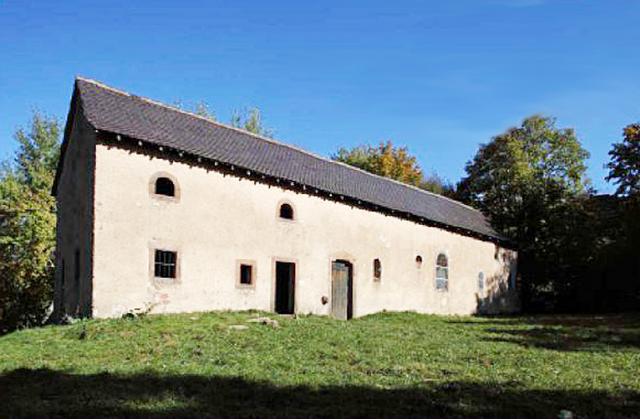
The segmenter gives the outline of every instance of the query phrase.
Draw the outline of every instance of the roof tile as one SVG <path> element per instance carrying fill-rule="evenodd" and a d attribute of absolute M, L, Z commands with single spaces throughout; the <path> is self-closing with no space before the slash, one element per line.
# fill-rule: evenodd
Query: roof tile
<path fill-rule="evenodd" d="M 86 118 L 96 129 L 112 132 L 159 145 L 170 147 L 205 158 L 213 159 L 267 175 L 284 179 L 339 195 L 343 195 L 375 205 L 425 218 L 431 221 L 497 239 L 502 239 L 492 228 L 482 213 L 457 201 L 382 177 L 371 174 L 344 164 L 320 157 L 292 146 L 268 139 L 231 127 L 146 99 L 117 90 L 91 80 L 77 78 L 76 83 Z"/>

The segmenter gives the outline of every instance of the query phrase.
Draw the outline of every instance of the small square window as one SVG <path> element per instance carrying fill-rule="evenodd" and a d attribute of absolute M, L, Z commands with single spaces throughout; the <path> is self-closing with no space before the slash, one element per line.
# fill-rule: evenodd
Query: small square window
<path fill-rule="evenodd" d="M 236 265 L 236 287 L 243 288 L 255 288 L 256 278 L 257 273 L 256 270 L 256 265 L 255 261 L 251 260 L 237 260 Z"/>
<path fill-rule="evenodd" d="M 246 264 L 241 264 L 240 267 L 240 284 L 245 285 L 252 285 L 253 283 L 253 269 L 252 265 Z"/>
<path fill-rule="evenodd" d="M 177 252 L 173 251 L 159 250 L 155 249 L 154 266 L 154 276 L 158 278 L 168 278 L 175 279 L 177 270 Z"/>

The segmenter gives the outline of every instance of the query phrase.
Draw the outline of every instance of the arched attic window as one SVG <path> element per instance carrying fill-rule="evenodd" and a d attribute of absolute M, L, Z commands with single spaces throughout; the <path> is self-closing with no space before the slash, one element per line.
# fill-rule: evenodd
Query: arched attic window
<path fill-rule="evenodd" d="M 175 197 L 175 185 L 173 181 L 167 177 L 158 177 L 155 182 L 155 187 L 154 191 L 156 195 L 161 195 L 171 197 Z"/>
<path fill-rule="evenodd" d="M 166 172 L 158 172 L 151 177 L 149 181 L 149 192 L 151 196 L 157 199 L 176 202 L 180 199 L 180 187 L 176 179 L 170 174 Z"/>
<path fill-rule="evenodd" d="M 280 206 L 279 211 L 279 217 L 283 219 L 292 220 L 294 219 L 294 212 L 293 208 L 290 204 L 286 203 L 282 203 Z"/>
<path fill-rule="evenodd" d="M 444 291 L 448 290 L 448 258 L 444 253 L 440 253 L 437 257 L 436 264 L 436 289 L 439 290 Z"/>

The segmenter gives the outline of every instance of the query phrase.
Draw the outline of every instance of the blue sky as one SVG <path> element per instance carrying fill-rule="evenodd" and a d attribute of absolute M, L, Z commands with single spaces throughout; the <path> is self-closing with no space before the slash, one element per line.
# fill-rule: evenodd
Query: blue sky
<path fill-rule="evenodd" d="M 33 107 L 65 119 L 75 75 L 82 75 L 143 96 L 170 103 L 206 101 L 222 120 L 227 120 L 234 108 L 255 105 L 262 109 L 268 126 L 275 128 L 277 138 L 326 156 L 340 147 L 389 139 L 414 151 L 426 172 L 433 170 L 454 182 L 464 174 L 464 163 L 474 156 L 478 146 L 534 112 L 557 116 L 559 126 L 575 128 L 586 149 L 590 150 L 589 173 L 597 190 L 610 193 L 614 188 L 603 181 L 610 143 L 620 140 L 623 125 L 640 120 L 640 1 L 487 0 L 446 1 L 341 1 L 335 2 L 271 1 L 36 1 L 0 0 L 0 157 L 7 157 L 14 146 L 12 136 L 16 128 L 27 123 Z"/>

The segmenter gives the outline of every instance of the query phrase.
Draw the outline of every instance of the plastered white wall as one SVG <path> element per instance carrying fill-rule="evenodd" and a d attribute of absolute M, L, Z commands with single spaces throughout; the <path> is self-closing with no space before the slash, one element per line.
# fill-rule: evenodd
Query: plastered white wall
<path fill-rule="evenodd" d="M 479 298 L 491 301 L 493 311 L 512 310 L 517 307 L 516 293 L 508 286 L 510 270 L 515 269 L 515 252 L 497 248 L 495 244 L 370 211 L 188 165 L 99 144 L 96 148 L 93 310 L 95 317 L 117 316 L 128 310 L 154 304 L 153 312 L 184 312 L 229 309 L 238 310 L 249 309 L 272 310 L 274 302 L 275 260 L 296 261 L 295 307 L 297 313 L 329 314 L 331 302 L 323 306 L 320 299 L 331 296 L 331 261 L 337 258 L 351 260 L 354 268 L 354 316 L 360 316 L 383 310 L 411 310 L 427 313 L 468 314 L 477 311 Z M 151 277 L 152 250 L 157 247 L 178 250 L 179 278 L 174 284 L 160 284 Z M 149 182 L 157 172 L 167 172 L 178 181 L 179 200 L 158 199 L 150 193 Z M 236 267 L 239 259 L 256 261 L 256 287 L 244 290 L 236 286 Z M 449 257 L 449 290 L 445 292 L 435 290 L 435 262 L 440 251 Z M 291 203 L 295 210 L 295 222 L 277 218 L 278 204 L 284 201 Z M 373 281 L 373 258 L 382 261 L 382 278 L 380 282 Z M 483 293 L 478 293 L 478 273 L 482 271 L 488 280 Z M 415 259 L 418 254 L 423 258 L 422 268 L 418 268 Z"/>

